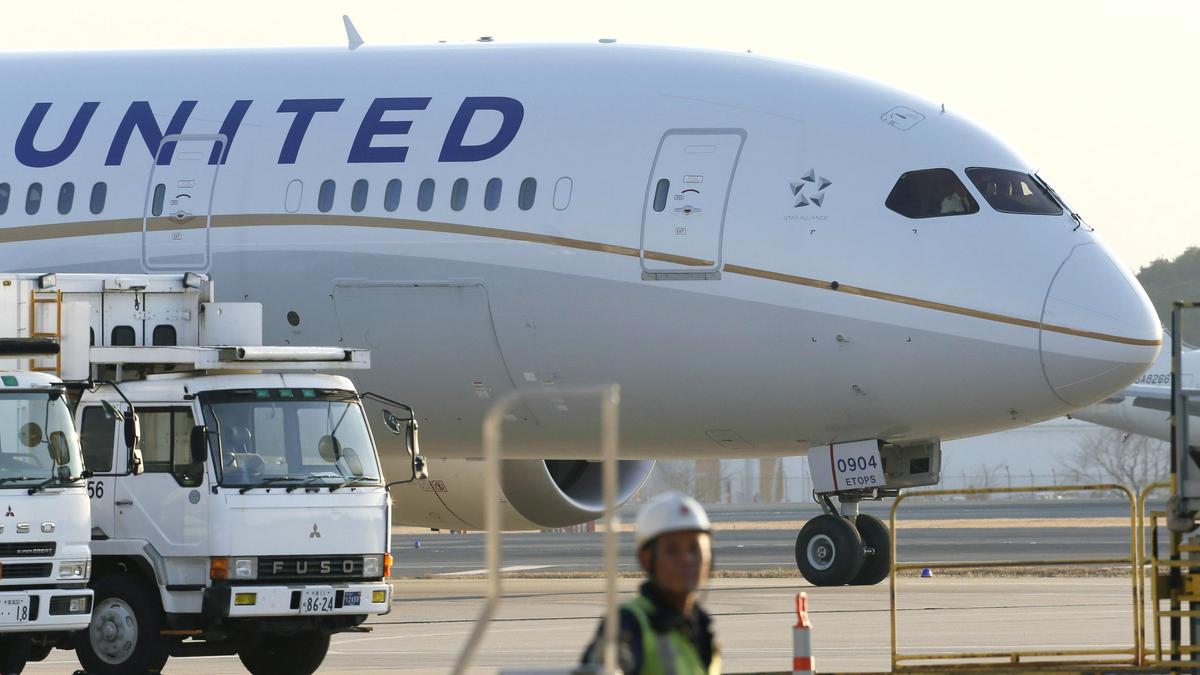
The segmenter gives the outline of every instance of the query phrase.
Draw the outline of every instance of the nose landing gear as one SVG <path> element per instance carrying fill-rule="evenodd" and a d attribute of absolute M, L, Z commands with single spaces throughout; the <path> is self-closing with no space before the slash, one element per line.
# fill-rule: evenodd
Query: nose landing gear
<path fill-rule="evenodd" d="M 891 546 L 890 533 L 886 525 L 874 516 L 858 513 L 858 502 L 862 496 L 842 494 L 839 498 L 840 512 L 828 495 L 821 495 L 821 503 L 825 513 L 810 520 L 802 529 L 797 537 L 795 549 L 796 563 L 804 578 L 816 586 L 875 585 L 888 576 L 891 563 Z"/>
<path fill-rule="evenodd" d="M 878 501 L 886 497 L 896 497 L 901 489 L 938 484 L 940 477 L 940 440 L 932 439 L 900 443 L 876 439 L 831 444 L 827 446 L 810 448 L 808 455 L 809 473 L 813 481 L 813 492 L 824 513 L 806 523 L 798 535 L 795 548 L 796 563 L 805 579 L 816 586 L 873 585 L 888 577 L 892 561 L 891 535 L 886 525 L 876 517 L 859 513 L 858 504 L 865 499 Z"/>

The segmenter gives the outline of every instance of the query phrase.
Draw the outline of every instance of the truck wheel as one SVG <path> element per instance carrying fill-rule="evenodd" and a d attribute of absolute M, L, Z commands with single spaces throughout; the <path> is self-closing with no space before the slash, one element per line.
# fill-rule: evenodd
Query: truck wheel
<path fill-rule="evenodd" d="M 95 599 L 89 628 L 76 634 L 76 650 L 79 661 L 87 672 L 94 675 L 130 675 L 159 672 L 167 661 L 169 645 L 160 635 L 162 615 L 155 589 L 147 587 L 144 581 L 127 574 L 116 574 L 102 577 L 94 582 Z"/>
<path fill-rule="evenodd" d="M 241 646 L 238 651 L 239 659 L 252 675 L 308 675 L 316 671 L 326 656 L 330 642 L 330 635 L 311 632 L 304 632 L 289 635 L 273 634 L 263 634 L 256 639 Z"/>
<path fill-rule="evenodd" d="M 54 644 L 48 643 L 44 643 L 40 644 L 31 644 L 29 656 L 28 660 L 31 662 L 40 662 L 46 660 L 54 648 Z"/>
<path fill-rule="evenodd" d="M 15 675 L 21 673 L 25 666 L 29 655 L 30 645 L 29 637 L 22 635 L 12 635 L 4 636 L 0 635 L 0 675 Z"/>

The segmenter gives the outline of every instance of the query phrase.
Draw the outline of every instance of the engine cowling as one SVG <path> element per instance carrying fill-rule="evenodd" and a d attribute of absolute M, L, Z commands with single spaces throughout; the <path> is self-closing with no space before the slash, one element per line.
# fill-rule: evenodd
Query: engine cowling
<path fill-rule="evenodd" d="M 507 460 L 502 462 L 501 499 L 502 527 L 507 530 L 532 530 L 571 526 L 595 519 L 603 514 L 602 463 L 583 460 Z M 484 484 L 484 462 L 477 460 L 429 459 L 429 480 L 393 487 L 393 524 L 434 528 L 475 530 L 483 529 L 485 521 Z M 623 503 L 636 494 L 653 469 L 654 460 L 621 460 L 618 469 L 618 502 Z"/>

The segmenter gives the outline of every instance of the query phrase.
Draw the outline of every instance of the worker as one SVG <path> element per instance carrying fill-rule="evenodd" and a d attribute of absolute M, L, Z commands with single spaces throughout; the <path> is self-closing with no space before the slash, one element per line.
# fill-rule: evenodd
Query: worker
<path fill-rule="evenodd" d="M 638 560 L 647 577 L 637 597 L 620 607 L 617 663 L 626 675 L 698 675 L 720 672 L 720 655 L 712 630 L 711 617 L 698 605 L 699 588 L 708 580 L 712 558 L 710 521 L 700 504 L 692 498 L 677 492 L 667 492 L 649 503 L 637 514 L 635 541 Z M 603 663 L 604 629 L 603 622 L 583 658 L 585 664 Z"/>

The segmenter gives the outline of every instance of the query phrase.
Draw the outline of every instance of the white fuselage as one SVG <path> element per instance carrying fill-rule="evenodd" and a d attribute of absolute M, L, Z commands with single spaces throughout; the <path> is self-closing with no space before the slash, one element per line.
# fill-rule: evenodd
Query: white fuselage
<path fill-rule="evenodd" d="M 1106 399 L 1071 413 L 1071 417 L 1127 432 L 1143 435 L 1163 441 L 1171 441 L 1170 393 L 1171 389 L 1171 355 L 1169 346 L 1164 348 L 1151 368 L 1137 380 L 1131 388 Z M 1189 389 L 1196 387 L 1197 373 L 1200 369 L 1200 350 L 1186 349 L 1181 354 L 1182 388 Z M 1192 444 L 1200 444 L 1200 415 L 1196 414 L 1197 403 L 1193 400 L 1188 429 Z"/>
<path fill-rule="evenodd" d="M 993 210 L 962 172 L 976 166 L 1032 171 L 1031 165 L 993 135 L 921 98 L 831 71 L 748 55 L 619 45 L 538 46 L 434 45 L 396 48 L 8 55 L 0 59 L 6 90 L 0 126 L 0 173 L 12 192 L 0 223 L 0 270 L 122 271 L 203 269 L 214 275 L 220 299 L 262 302 L 266 344 L 339 344 L 371 348 L 374 368 L 354 378 L 358 388 L 404 399 L 421 414 L 423 451 L 433 457 L 478 457 L 481 417 L 498 396 L 514 389 L 550 395 L 522 406 L 506 430 L 507 457 L 595 457 L 598 404 L 554 399 L 556 389 L 607 382 L 622 384 L 622 453 L 626 458 L 801 454 L 811 445 L 859 439 L 948 439 L 1029 424 L 1102 399 L 1139 376 L 1159 352 L 1160 328 L 1143 290 L 1093 233 L 1070 216 L 1019 215 Z M 978 214 L 910 220 L 884 206 L 901 174 L 927 168 L 951 168 L 979 203 Z M 657 179 L 675 176 L 664 210 L 655 209 Z M 88 208 L 95 183 L 107 191 L 99 214 Z M 63 184 L 73 183 L 73 203 L 58 209 Z M 44 196 L 35 210 L 29 192 L 33 183 Z M 163 133 L 188 135 L 158 147 Z"/>

